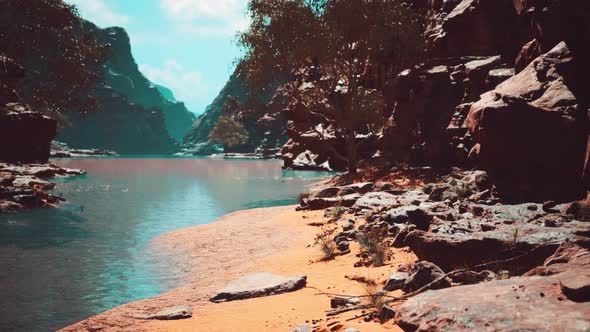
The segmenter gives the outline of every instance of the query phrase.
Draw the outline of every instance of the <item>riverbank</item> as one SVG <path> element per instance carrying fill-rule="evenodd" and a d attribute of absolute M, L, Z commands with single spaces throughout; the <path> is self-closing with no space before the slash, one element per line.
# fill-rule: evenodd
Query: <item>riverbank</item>
<path fill-rule="evenodd" d="M 211 224 L 196 226 L 171 232 L 154 239 L 152 249 L 171 263 L 170 274 L 183 275 L 187 284 L 157 297 L 126 304 L 66 328 L 62 331 L 87 331 L 91 330 L 112 331 L 193 331 L 286 331 L 294 325 L 317 319 L 326 325 L 338 321 L 346 327 L 357 327 L 363 331 L 380 331 L 395 330 L 395 326 L 357 320 L 345 322 L 355 314 L 343 315 L 326 323 L 324 311 L 330 309 L 330 297 L 318 293 L 362 294 L 363 285 L 345 276 L 382 279 L 394 270 L 398 263 L 405 263 L 415 259 L 412 255 L 401 250 L 394 252 L 394 257 L 389 265 L 378 268 L 352 268 L 358 258 L 352 255 L 339 256 L 328 262 L 321 262 L 321 251 L 313 243 L 314 236 L 321 230 L 318 225 L 328 221 L 323 211 L 295 211 L 295 206 L 246 210 L 230 214 Z M 307 287 L 295 292 L 254 299 L 215 304 L 209 301 L 211 295 L 230 281 L 249 274 L 259 272 L 268 272 L 288 276 L 306 274 L 308 279 Z M 171 321 L 145 320 L 131 318 L 143 314 L 152 314 L 164 308 L 179 305 L 190 305 L 194 313 L 190 319 Z"/>

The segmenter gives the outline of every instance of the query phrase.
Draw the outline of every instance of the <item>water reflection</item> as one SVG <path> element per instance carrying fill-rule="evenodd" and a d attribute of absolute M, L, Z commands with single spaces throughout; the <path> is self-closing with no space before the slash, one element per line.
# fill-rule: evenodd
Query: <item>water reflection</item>
<path fill-rule="evenodd" d="M 145 248 L 151 238 L 171 230 L 211 222 L 221 215 L 240 209 L 293 203 L 306 185 L 326 174 L 282 171 L 277 161 L 148 158 L 140 159 L 121 159 L 89 159 L 56 161 L 60 166 L 88 169 L 88 176 L 60 180 L 55 191 L 66 196 L 70 202 L 59 209 L 40 210 L 14 215 L 0 215 L 0 297 L 4 303 L 0 306 L 0 330 L 33 331 L 53 330 L 131 300 L 153 296 L 174 287 L 178 281 L 166 274 Z"/>

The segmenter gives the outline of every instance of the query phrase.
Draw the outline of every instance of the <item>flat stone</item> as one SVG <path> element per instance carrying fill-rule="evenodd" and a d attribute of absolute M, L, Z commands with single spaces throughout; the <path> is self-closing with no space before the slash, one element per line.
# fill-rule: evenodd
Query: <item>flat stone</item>
<path fill-rule="evenodd" d="M 181 305 L 179 306 L 171 307 L 163 309 L 155 314 L 138 316 L 134 317 L 140 319 L 161 320 L 173 320 L 184 319 L 192 317 L 192 308 L 187 305 Z"/>
<path fill-rule="evenodd" d="M 359 198 L 353 206 L 353 208 L 360 210 L 366 209 L 367 210 L 378 210 L 384 207 L 399 206 L 395 195 L 387 192 L 369 192 Z"/>
<path fill-rule="evenodd" d="M 295 291 L 306 286 L 307 276 L 303 275 L 292 277 L 288 277 L 276 275 L 269 273 L 257 273 L 240 278 L 229 283 L 210 298 L 211 302 L 221 302 L 260 297 Z"/>

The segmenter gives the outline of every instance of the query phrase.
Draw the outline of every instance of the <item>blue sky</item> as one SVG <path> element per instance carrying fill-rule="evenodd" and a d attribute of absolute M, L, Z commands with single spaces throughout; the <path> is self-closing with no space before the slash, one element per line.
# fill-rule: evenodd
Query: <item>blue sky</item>
<path fill-rule="evenodd" d="M 235 44 L 235 33 L 246 28 L 248 23 L 245 13 L 247 0 L 65 0 L 77 6 L 82 17 L 91 21 L 101 27 L 116 26 L 123 26 L 130 35 L 133 54 L 143 73 L 153 82 L 169 87 L 174 93 L 177 99 L 185 102 L 189 110 L 195 113 L 202 113 L 207 105 L 212 101 L 229 77 L 234 68 L 233 61 L 241 55 L 239 49 Z"/>

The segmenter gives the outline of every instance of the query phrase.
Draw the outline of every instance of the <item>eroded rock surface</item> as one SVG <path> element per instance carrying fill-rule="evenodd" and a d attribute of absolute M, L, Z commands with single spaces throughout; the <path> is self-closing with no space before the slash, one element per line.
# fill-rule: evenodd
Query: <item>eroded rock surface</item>
<path fill-rule="evenodd" d="M 590 330 L 590 298 L 578 299 L 569 297 L 562 285 L 572 285 L 577 288 L 590 286 L 588 278 L 590 271 L 588 267 L 575 267 L 565 272 L 548 277 L 519 277 L 481 284 L 455 287 L 441 290 L 425 292 L 410 299 L 398 308 L 395 319 L 396 323 L 406 331 L 431 331 L 446 330 L 461 331 L 466 330 L 489 331 L 584 331 Z"/>

